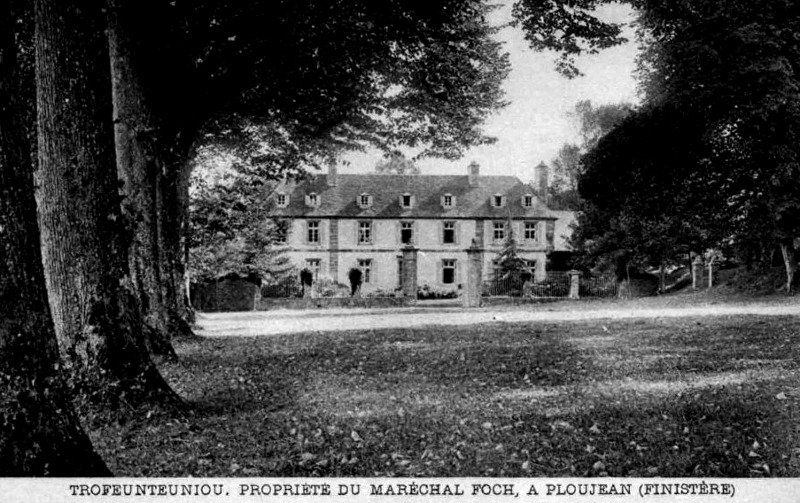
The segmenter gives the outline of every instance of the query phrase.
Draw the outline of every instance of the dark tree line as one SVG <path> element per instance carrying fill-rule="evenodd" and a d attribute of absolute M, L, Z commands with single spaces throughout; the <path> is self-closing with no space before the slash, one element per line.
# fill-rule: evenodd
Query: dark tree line
<path fill-rule="evenodd" d="M 597 144 L 583 160 L 585 173 L 580 184 L 580 193 L 590 204 L 583 214 L 578 239 L 588 254 L 618 264 L 644 264 L 652 266 L 686 259 L 689 253 L 701 254 L 710 248 L 725 250 L 750 264 L 769 263 L 778 249 L 785 263 L 787 292 L 796 285 L 796 245 L 800 237 L 800 100 L 798 72 L 800 61 L 800 47 L 796 35 L 800 27 L 800 8 L 794 1 L 774 0 L 756 3 L 740 1 L 702 0 L 694 2 L 631 0 L 639 15 L 639 37 L 643 50 L 638 70 L 644 103 Z"/>

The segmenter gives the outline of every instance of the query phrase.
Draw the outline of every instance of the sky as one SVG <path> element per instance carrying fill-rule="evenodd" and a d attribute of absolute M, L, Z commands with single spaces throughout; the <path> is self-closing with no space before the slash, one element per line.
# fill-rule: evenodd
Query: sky
<path fill-rule="evenodd" d="M 567 142 L 577 142 L 577 125 L 569 115 L 578 101 L 588 99 L 595 105 L 622 102 L 637 103 L 636 83 L 633 76 L 636 46 L 631 28 L 626 29 L 627 44 L 602 51 L 598 55 L 583 56 L 577 59 L 578 65 L 584 76 L 569 80 L 555 72 L 555 53 L 536 53 L 529 48 L 519 28 L 507 27 L 498 34 L 510 55 L 511 71 L 504 85 L 505 99 L 510 105 L 492 115 L 484 126 L 484 133 L 497 138 L 496 144 L 472 148 L 459 160 L 426 159 L 416 162 L 423 174 L 465 174 L 469 163 L 476 160 L 483 175 L 514 175 L 524 181 L 533 179 L 533 168 L 542 161 L 548 163 L 555 158 L 560 147 Z M 381 152 L 371 151 L 367 153 L 352 153 L 344 158 L 349 164 L 339 167 L 339 173 L 359 173 L 372 172 L 376 163 L 382 159 Z M 598 12 L 603 19 L 621 23 L 629 23 L 634 19 L 630 7 L 619 5 L 603 6 Z M 499 21 L 509 21 L 511 17 L 510 1 L 505 3 L 497 13 Z"/>

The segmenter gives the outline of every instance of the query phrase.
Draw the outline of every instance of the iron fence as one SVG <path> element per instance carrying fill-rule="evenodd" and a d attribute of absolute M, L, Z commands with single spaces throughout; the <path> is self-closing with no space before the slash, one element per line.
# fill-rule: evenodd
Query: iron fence
<path fill-rule="evenodd" d="M 269 299 L 310 297 L 315 298 L 348 298 L 353 296 L 351 286 L 328 278 L 319 278 L 312 281 L 311 285 L 303 284 L 299 277 L 289 276 L 262 282 L 261 291 L 261 297 Z M 368 285 L 362 285 L 359 296 L 363 298 L 393 297 L 397 295 L 395 290 L 372 288 Z"/>
<path fill-rule="evenodd" d="M 545 298 L 568 298 L 570 292 L 571 274 L 566 271 L 548 271 L 543 279 L 537 279 L 528 274 L 500 274 L 485 278 L 483 282 L 482 295 L 486 297 L 522 297 Z M 582 275 L 579 279 L 579 297 L 614 297 L 617 293 L 617 282 L 613 276 L 599 275 Z"/>

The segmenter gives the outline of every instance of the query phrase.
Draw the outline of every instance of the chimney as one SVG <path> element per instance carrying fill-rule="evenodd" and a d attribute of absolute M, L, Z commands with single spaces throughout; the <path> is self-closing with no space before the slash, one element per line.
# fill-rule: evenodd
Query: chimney
<path fill-rule="evenodd" d="M 336 162 L 331 162 L 328 167 L 327 182 L 328 187 L 335 187 L 337 184 L 337 169 Z"/>
<path fill-rule="evenodd" d="M 548 176 L 549 168 L 543 161 L 535 167 L 535 182 L 537 185 L 537 192 L 541 201 L 546 205 L 548 204 Z"/>
<path fill-rule="evenodd" d="M 477 187 L 479 184 L 479 174 L 480 168 L 478 162 L 472 161 L 468 167 L 468 173 L 469 185 L 472 187 Z"/>

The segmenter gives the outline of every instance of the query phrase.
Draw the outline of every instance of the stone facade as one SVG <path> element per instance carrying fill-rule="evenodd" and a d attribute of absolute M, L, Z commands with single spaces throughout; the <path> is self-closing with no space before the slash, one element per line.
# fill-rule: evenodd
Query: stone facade
<path fill-rule="evenodd" d="M 334 171 L 297 182 L 285 182 L 273 194 L 275 218 L 284 222 L 287 231 L 283 245 L 288 256 L 298 267 L 311 269 L 317 277 L 347 283 L 348 270 L 361 268 L 364 279 L 362 293 L 378 291 L 394 292 L 400 288 L 403 271 L 403 248 L 412 245 L 417 251 L 417 284 L 436 290 L 458 290 L 467 280 L 467 250 L 474 241 L 482 251 L 483 271 L 486 276 L 493 270 L 493 260 L 503 247 L 507 234 L 513 231 L 520 257 L 530 261 L 533 273 L 538 278 L 544 278 L 547 253 L 554 249 L 554 231 L 559 214 L 550 211 L 536 195 L 538 191 L 514 177 L 500 176 L 480 176 L 477 166 L 472 164 L 466 176 L 339 175 Z"/>

